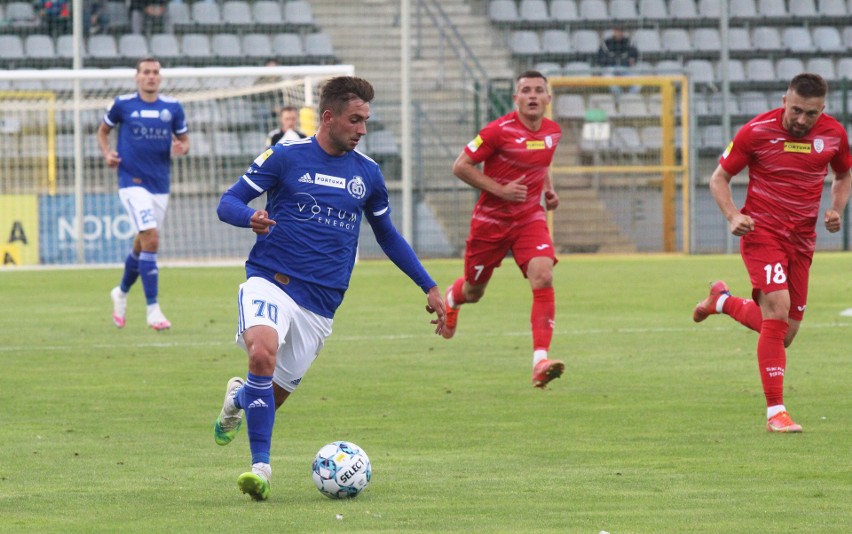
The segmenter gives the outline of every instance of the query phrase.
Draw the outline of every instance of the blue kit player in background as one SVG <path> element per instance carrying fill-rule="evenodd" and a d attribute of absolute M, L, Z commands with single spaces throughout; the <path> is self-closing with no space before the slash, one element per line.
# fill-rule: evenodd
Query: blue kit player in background
<path fill-rule="evenodd" d="M 179 102 L 173 98 L 158 94 L 162 79 L 159 60 L 146 57 L 137 63 L 135 79 L 138 88 L 137 92 L 118 96 L 104 117 L 97 134 L 98 142 L 107 165 L 118 170 L 119 195 L 137 232 L 130 252 L 125 261 L 125 269 L 120 284 L 111 291 L 113 306 L 113 322 L 119 329 L 126 325 L 127 293 L 140 276 L 147 304 L 147 324 L 156 331 L 170 328 L 171 324 L 162 313 L 158 301 L 158 277 L 157 256 L 159 241 L 159 228 L 163 223 L 169 199 L 171 154 L 184 155 L 190 150 L 184 111 Z M 109 132 L 118 125 L 118 137 L 116 149 L 112 150 L 109 143 Z"/>
<path fill-rule="evenodd" d="M 330 79 L 322 88 L 320 99 L 320 125 L 315 136 L 273 146 L 257 157 L 247 171 L 222 197 L 217 211 L 221 220 L 235 226 L 249 228 L 258 236 L 246 263 L 247 281 L 239 287 L 237 343 L 248 353 L 248 380 L 236 376 L 227 383 L 224 405 L 213 429 L 216 443 L 226 446 L 235 436 L 245 415 L 252 460 L 252 470 L 237 477 L 238 487 L 255 500 L 267 500 L 270 489 L 270 446 L 276 410 L 295 390 L 331 334 L 334 315 L 347 290 L 355 260 L 362 217 L 366 216 L 380 246 L 390 259 L 422 289 L 427 298 L 426 311 L 437 314 L 435 333 L 441 334 L 446 316 L 440 290 L 391 221 L 388 193 L 378 164 L 354 149 L 365 133 L 374 91 L 369 81 L 347 76 Z M 265 209 L 256 210 L 247 204 L 265 192 L 268 200 Z"/>

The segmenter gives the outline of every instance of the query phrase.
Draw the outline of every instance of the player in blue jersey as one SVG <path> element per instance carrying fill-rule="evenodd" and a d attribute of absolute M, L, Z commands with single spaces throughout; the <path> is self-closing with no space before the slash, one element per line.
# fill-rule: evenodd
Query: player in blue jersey
<path fill-rule="evenodd" d="M 248 353 L 248 380 L 236 376 L 227 383 L 224 405 L 214 426 L 215 443 L 226 445 L 235 437 L 245 414 L 253 468 L 238 477 L 238 487 L 257 501 L 269 498 L 270 448 L 275 412 L 299 384 L 331 333 L 334 313 L 342 301 L 352 273 L 362 218 L 366 217 L 382 249 L 392 261 L 420 287 L 427 296 L 427 312 L 437 314 L 435 332 L 440 334 L 446 317 L 440 289 L 391 221 L 388 193 L 378 164 L 354 149 L 365 134 L 374 88 L 364 79 L 345 76 L 329 80 L 322 88 L 320 100 L 320 125 L 316 136 L 273 146 L 257 157 L 242 177 L 222 197 L 217 211 L 221 220 L 235 226 L 249 228 L 258 236 L 246 263 L 247 281 L 239 287 L 237 343 Z M 247 204 L 265 192 L 268 200 L 265 209 L 256 210 Z"/>
<path fill-rule="evenodd" d="M 141 277 L 147 305 L 147 324 L 156 331 L 170 328 L 171 324 L 162 313 L 158 301 L 158 278 L 157 255 L 159 243 L 159 228 L 163 223 L 169 199 L 171 154 L 184 155 L 189 152 L 189 140 L 184 111 L 179 102 L 173 98 L 159 94 L 159 87 L 162 80 L 159 60 L 145 57 L 137 63 L 135 79 L 138 88 L 136 92 L 118 96 L 103 118 L 97 134 L 99 145 L 107 166 L 118 170 L 119 196 L 137 232 L 130 252 L 125 261 L 125 268 L 120 284 L 111 291 L 113 306 L 113 322 L 119 329 L 126 325 L 127 295 L 132 285 Z M 110 147 L 109 133 L 118 126 L 118 137 L 115 151 Z"/>

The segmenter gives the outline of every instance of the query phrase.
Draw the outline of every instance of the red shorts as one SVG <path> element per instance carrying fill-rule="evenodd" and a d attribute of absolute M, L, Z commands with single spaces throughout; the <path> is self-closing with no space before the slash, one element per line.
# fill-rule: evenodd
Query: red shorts
<path fill-rule="evenodd" d="M 788 318 L 798 321 L 802 320 L 806 305 L 809 279 L 809 270 L 812 263 L 813 251 L 808 251 L 794 245 L 791 240 L 773 236 L 765 233 L 750 232 L 741 238 L 740 247 L 743 260 L 748 271 L 753 289 L 752 298 L 757 301 L 759 292 L 768 293 L 785 289 L 789 291 L 791 304 Z"/>
<path fill-rule="evenodd" d="M 465 260 L 465 280 L 472 285 L 482 285 L 489 281 L 495 269 L 499 266 L 510 250 L 515 260 L 525 277 L 529 261 L 537 256 L 551 258 L 555 266 L 557 262 L 552 241 L 545 219 L 541 219 L 512 225 L 510 231 L 503 231 L 497 236 L 493 231 L 494 223 L 481 223 L 475 219 L 471 225 L 471 231 L 466 241 Z"/>

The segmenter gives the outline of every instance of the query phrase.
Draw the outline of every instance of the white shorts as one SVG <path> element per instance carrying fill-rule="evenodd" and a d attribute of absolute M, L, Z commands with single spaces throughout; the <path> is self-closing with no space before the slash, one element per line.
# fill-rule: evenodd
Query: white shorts
<path fill-rule="evenodd" d="M 137 232 L 155 228 L 163 224 L 169 199 L 169 194 L 153 194 L 141 187 L 127 187 L 119 189 L 119 196 Z"/>
<path fill-rule="evenodd" d="M 331 334 L 333 320 L 302 308 L 288 295 L 273 283 L 258 277 L 252 277 L 240 285 L 238 298 L 239 320 L 236 341 L 239 346 L 247 350 L 242 333 L 254 326 L 262 325 L 274 328 L 278 333 L 278 346 L 273 381 L 288 392 L 294 391 L 322 349 L 325 341 Z"/>

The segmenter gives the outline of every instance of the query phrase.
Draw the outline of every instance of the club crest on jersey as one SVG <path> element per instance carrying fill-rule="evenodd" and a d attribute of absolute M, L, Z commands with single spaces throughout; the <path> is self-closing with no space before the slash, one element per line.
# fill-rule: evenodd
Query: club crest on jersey
<path fill-rule="evenodd" d="M 552 148 L 553 146 L 553 141 L 552 136 L 548 135 L 545 138 L 545 144 L 548 149 Z"/>
<path fill-rule="evenodd" d="M 824 149 L 824 140 L 820 138 L 818 138 L 813 141 L 813 145 L 814 149 L 817 153 L 821 153 Z"/>
<path fill-rule="evenodd" d="M 172 116 L 171 112 L 167 109 L 162 109 L 159 115 L 160 120 L 164 122 L 169 122 L 172 120 Z"/>
<path fill-rule="evenodd" d="M 347 184 L 346 189 L 353 198 L 361 200 L 366 194 L 366 186 L 362 178 L 362 177 L 355 175 Z"/>
<path fill-rule="evenodd" d="M 789 141 L 784 143 L 784 152 L 801 153 L 811 153 L 811 143 L 805 143 L 791 142 Z"/>

